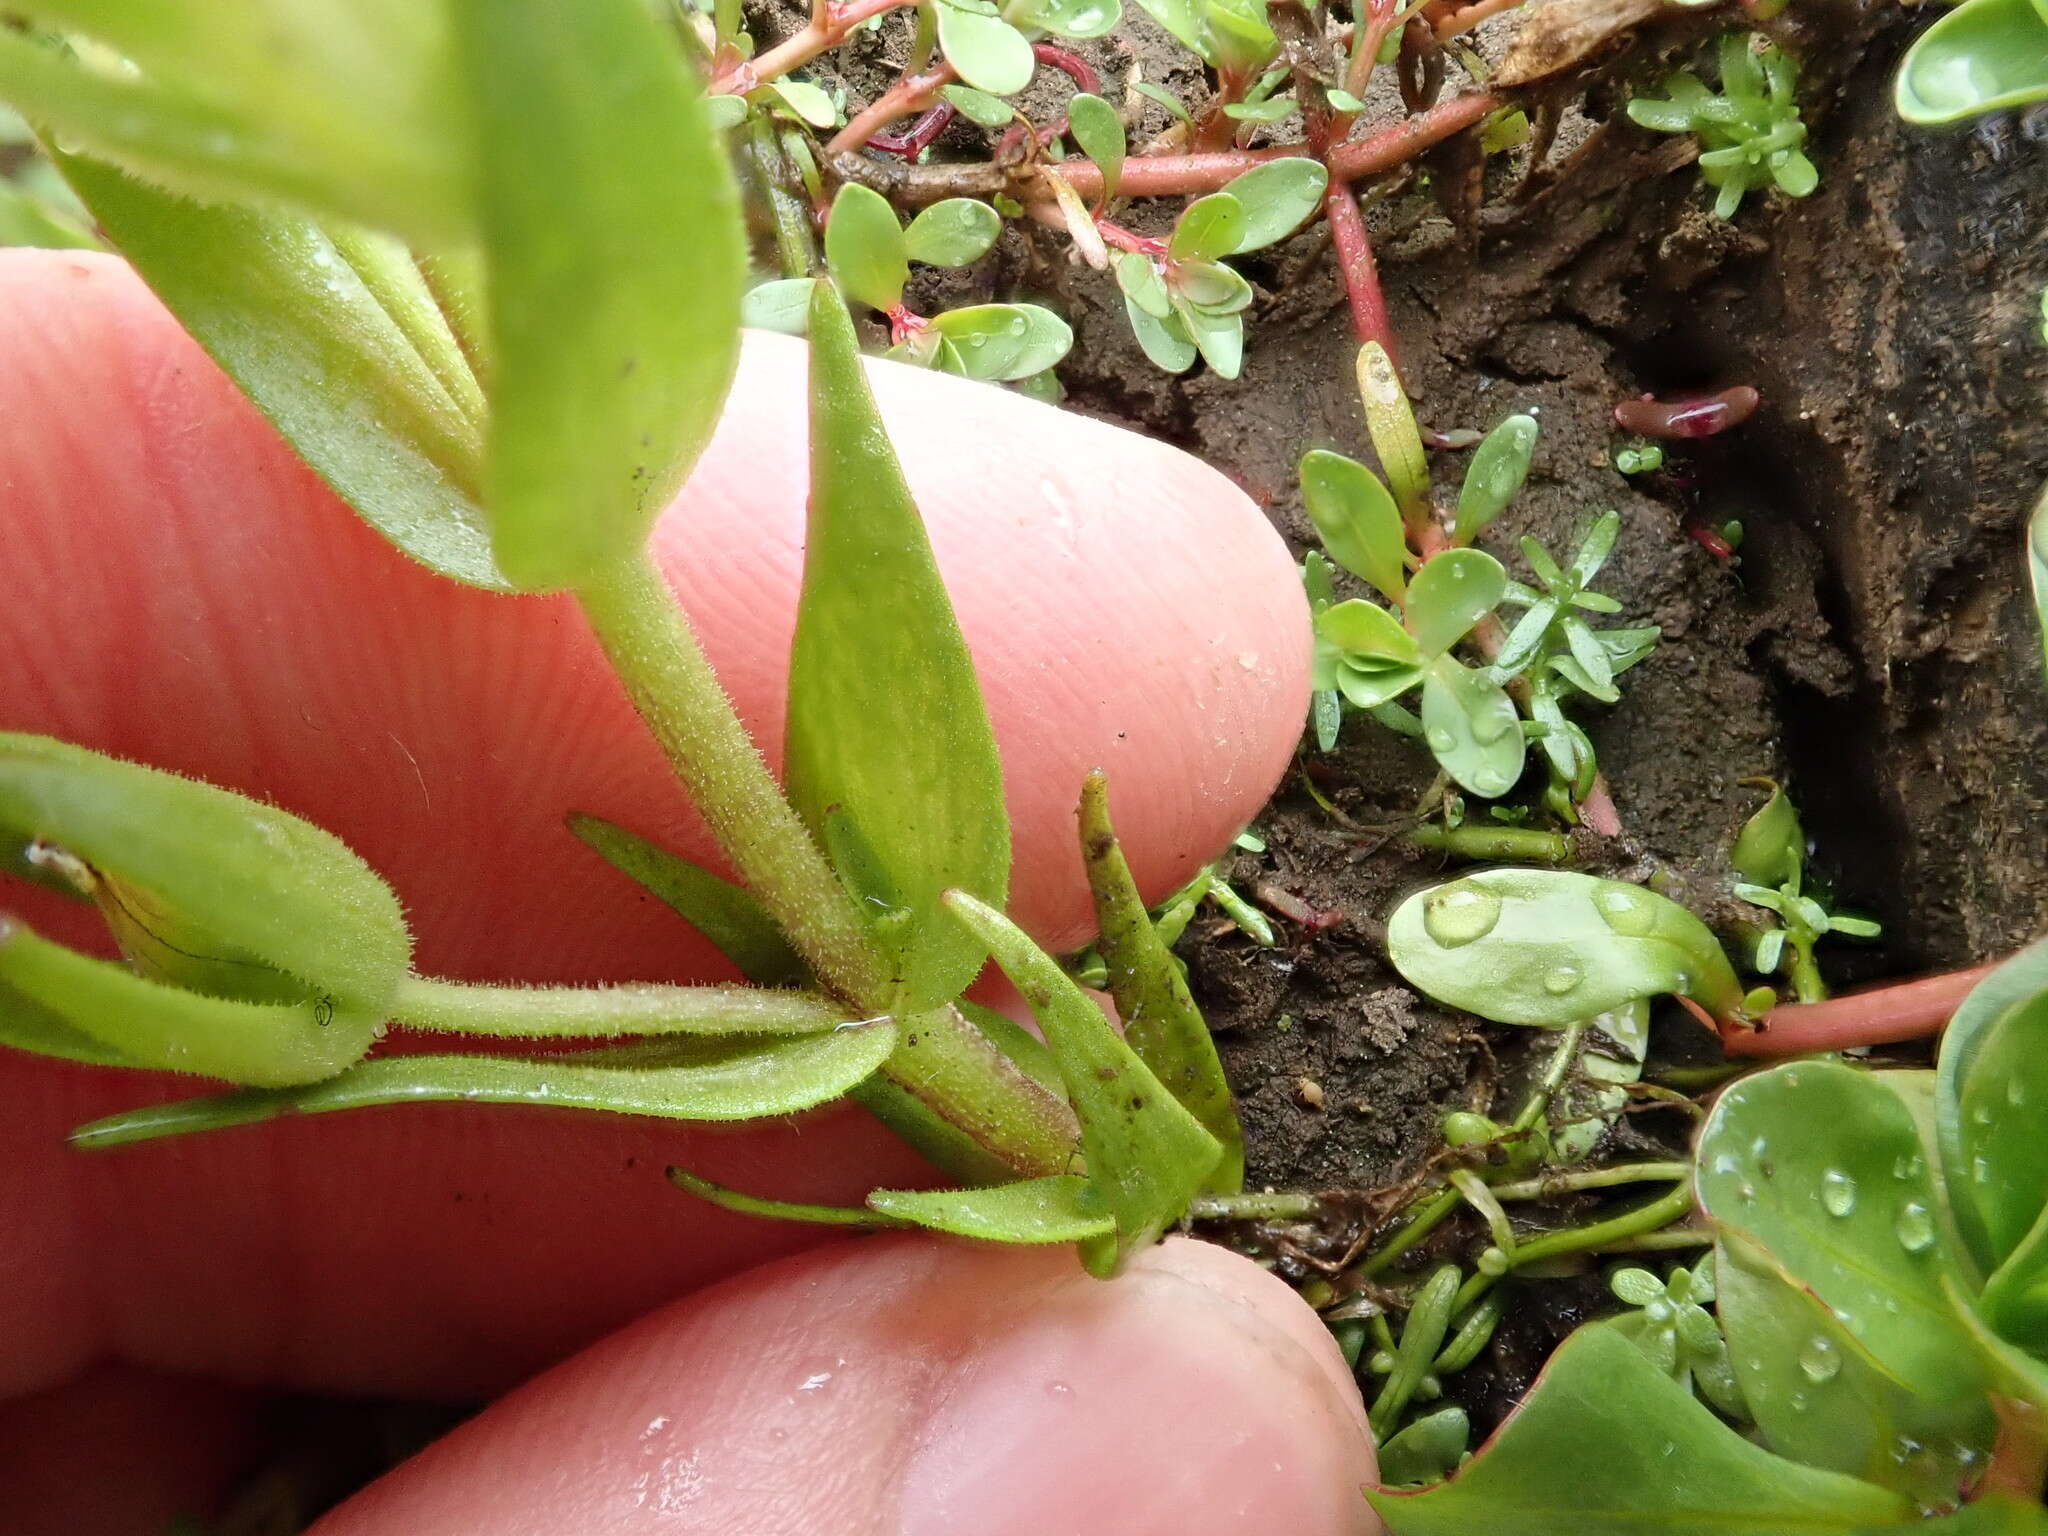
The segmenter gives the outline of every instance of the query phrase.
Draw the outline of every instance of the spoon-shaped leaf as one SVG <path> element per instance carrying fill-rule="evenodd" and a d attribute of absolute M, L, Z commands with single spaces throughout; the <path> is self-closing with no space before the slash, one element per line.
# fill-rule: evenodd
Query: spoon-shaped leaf
<path fill-rule="evenodd" d="M 835 196 L 825 231 L 826 258 L 833 277 L 850 297 L 875 310 L 888 311 L 900 304 L 909 273 L 909 246 L 894 210 L 878 192 L 850 181 Z"/>
<path fill-rule="evenodd" d="M 1343 455 L 1319 449 L 1305 455 L 1299 466 L 1305 505 L 1325 549 L 1337 563 L 1373 585 L 1392 601 L 1402 602 L 1408 584 L 1404 565 L 1408 548 L 1400 513 L 1388 489 L 1367 467 Z"/>
<path fill-rule="evenodd" d="M 1114 197 L 1128 151 L 1127 136 L 1121 117 L 1110 103 L 1097 95 L 1082 93 L 1071 98 L 1068 105 L 1070 131 L 1083 154 L 1099 168 L 1102 178 L 1101 200 L 1105 202 Z"/>
<path fill-rule="evenodd" d="M 819 284 L 812 311 L 812 485 L 804 571 L 790 671 L 785 763 L 789 797 L 829 848 L 849 845 L 827 833 L 830 811 L 878 869 L 907 918 L 898 1009 L 908 1013 L 947 1002 L 971 980 L 986 954 L 968 933 L 938 910 L 941 893 L 956 886 L 995 904 L 1006 898 L 1010 843 L 1000 761 L 975 671 L 923 527 L 869 391 L 848 312 L 830 284 Z"/>
<path fill-rule="evenodd" d="M 1958 1225 L 1981 1267 L 1988 1272 L 2005 1263 L 2048 1207 L 2048 1153 L 2039 1136 L 2038 1106 L 2048 1103 L 2048 943 L 2036 943 L 1996 969 L 1973 989 L 1944 1031 L 1937 1067 L 1936 1120 L 1942 1167 Z"/>
<path fill-rule="evenodd" d="M 1506 572 L 1497 559 L 1481 551 L 1460 548 L 1442 553 L 1423 566 L 1410 582 L 1407 606 L 1408 625 L 1425 659 L 1441 656 L 1498 606 L 1506 592 Z"/>
<path fill-rule="evenodd" d="M 480 220 L 487 263 L 493 362 L 486 501 L 498 567 L 526 591 L 575 586 L 638 553 L 650 527 L 711 436 L 737 361 L 745 253 L 739 205 L 725 151 L 702 105 L 700 84 L 662 20 L 639 0 L 451 0 L 461 77 L 475 107 Z"/>
<path fill-rule="evenodd" d="M 1612 1328 L 1595 1323 L 1574 1333 L 1554 1354 L 1528 1397 L 1472 1461 L 1449 1481 L 1415 1493 L 1368 1489 L 1367 1497 L 1392 1529 L 1404 1536 L 1467 1536 L 1484 1531 L 1553 1536 L 1783 1536 L 1791 1530 L 1821 1536 L 1902 1521 L 1914 1512 L 1908 1501 L 1892 1491 L 1776 1457 L 1745 1440 Z"/>
<path fill-rule="evenodd" d="M 1641 887 L 1568 871 L 1503 868 L 1485 870 L 1418 892 L 1400 904 L 1388 922 L 1388 949 L 1394 965 L 1411 984 L 1440 1001 L 1497 1022 L 1556 1027 L 1663 993 L 1682 993 L 1724 1018 L 1740 1008 L 1742 989 L 1712 933 L 1685 907 Z"/>
<path fill-rule="evenodd" d="M 793 1113 L 840 1096 L 878 1068 L 896 1042 L 894 1024 L 880 1023 L 795 1038 L 741 1037 L 658 1041 L 538 1058 L 421 1055 L 380 1057 L 303 1088 L 243 1091 L 132 1110 L 80 1127 L 72 1142 L 89 1150 L 273 1119 L 284 1115 L 334 1112 L 388 1104 L 439 1101 L 515 1104 L 584 1109 L 693 1121 L 738 1121 Z"/>
<path fill-rule="evenodd" d="M 2031 0 L 1969 0 L 1939 18 L 1909 49 L 1895 82 L 1895 108 L 1906 121 L 1925 125 L 1942 124 L 2048 99 L 2048 20 Z"/>
<path fill-rule="evenodd" d="M 1328 172 L 1320 162 L 1304 156 L 1278 159 L 1256 167 L 1233 179 L 1224 189 L 1243 207 L 1244 221 L 1234 249 L 1238 254 L 1262 248 L 1290 235 L 1319 208 L 1328 184 Z"/>
<path fill-rule="evenodd" d="M 1799 882 L 1805 855 L 1805 838 L 1794 806 L 1781 787 L 1772 782 L 1769 800 L 1745 822 L 1731 852 L 1731 865 L 1744 881 L 1773 888 Z"/>
<path fill-rule="evenodd" d="M 1513 701 L 1486 673 L 1465 668 L 1450 656 L 1439 656 L 1423 679 L 1421 714 L 1425 741 L 1440 766 L 1462 787 L 1479 796 L 1496 797 L 1505 794 L 1520 776 L 1526 755 L 1526 742 Z"/>
<path fill-rule="evenodd" d="M 151 909 L 177 915 L 355 1012 L 381 1018 L 393 988 L 409 969 L 410 941 L 398 903 L 389 888 L 342 842 L 299 818 L 221 789 L 40 737 L 0 733 L 0 825 L 50 842 L 146 898 Z"/>
<path fill-rule="evenodd" d="M 1955 1273 L 1955 1261 L 1941 1240 L 1933 1186 L 1920 1135 L 1906 1102 L 1869 1072 L 1825 1061 L 1782 1066 L 1736 1082 L 1721 1095 L 1700 1137 L 1697 1187 L 1703 1208 L 1718 1225 L 1747 1239 L 1789 1276 L 1811 1289 L 1885 1372 L 1909 1390 L 1932 1401 L 1949 1401 L 1981 1389 L 1968 1337 L 1943 1294 L 1942 1279 Z"/>
<path fill-rule="evenodd" d="M 1472 456 L 1459 496 L 1453 540 L 1460 545 L 1467 544 L 1505 509 L 1526 481 L 1539 431 L 1535 417 L 1520 414 L 1507 417 L 1482 440 Z"/>
<path fill-rule="evenodd" d="M 1227 193 L 1217 192 L 1200 198 L 1190 205 L 1177 221 L 1169 241 L 1168 254 L 1172 261 L 1212 261 L 1233 252 L 1246 227 L 1245 210 L 1236 198 Z"/>

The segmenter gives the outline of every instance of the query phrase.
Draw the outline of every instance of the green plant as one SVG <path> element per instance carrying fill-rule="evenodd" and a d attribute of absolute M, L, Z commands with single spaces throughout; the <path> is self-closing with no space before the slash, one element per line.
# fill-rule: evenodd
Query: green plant
<path fill-rule="evenodd" d="M 1720 94 L 1713 93 L 1690 71 L 1675 72 L 1664 80 L 1665 99 L 1635 97 L 1628 102 L 1629 117 L 1640 125 L 1660 132 L 1697 134 L 1703 147 L 1698 161 L 1703 181 L 1718 190 L 1714 213 L 1723 219 L 1732 218 L 1748 192 L 1773 186 L 1790 197 L 1806 197 L 1817 185 L 1818 173 L 1801 148 L 1807 137 L 1795 96 L 1797 64 L 1777 46 L 1746 33 L 1728 33 L 1719 46 Z"/>
<path fill-rule="evenodd" d="M 277 5 L 254 45 L 243 6 L 103 7 L 32 6 L 43 32 L 0 31 L 0 76 L 106 233 L 325 479 L 395 545 L 447 577 L 498 592 L 570 592 L 743 885 L 732 885 L 596 819 L 576 819 L 578 834 L 700 927 L 763 986 L 526 988 L 451 983 L 414 971 L 408 927 L 390 888 L 332 836 L 255 801 L 37 737 L 0 736 L 0 822 L 21 871 L 99 903 L 128 963 L 103 962 L 0 923 L 0 1041 L 50 1055 L 224 1078 L 235 1091 L 119 1114 L 76 1133 L 85 1147 L 378 1103 L 452 1097 L 720 1121 L 778 1115 L 851 1092 L 972 1189 L 878 1194 L 855 1219 L 1080 1245 L 1091 1268 L 1107 1275 L 1203 1194 L 1234 1191 L 1243 1167 L 1234 1110 L 1206 1033 L 1122 866 L 1100 781 L 1087 791 L 1087 845 L 1113 992 L 1148 1022 L 1125 1037 L 1004 915 L 1011 841 L 994 741 L 965 643 L 868 389 L 840 284 L 899 323 L 906 260 L 971 260 L 994 234 L 986 204 L 941 204 L 904 231 L 879 196 L 848 187 L 826 234 L 836 282 L 806 282 L 813 472 L 779 787 L 736 716 L 644 545 L 652 522 L 711 434 L 737 354 L 744 258 L 739 201 L 698 80 L 673 32 L 636 0 L 557 6 L 451 0 L 418 6 Z M 569 1054 L 369 1055 L 387 1025 L 499 1040 L 627 1040 Z M 1045 1043 L 959 999 L 992 954 L 1039 1012 Z M 1065 327 L 1048 313 L 994 306 L 1031 333 L 988 378 L 1038 371 L 1066 347 Z M 936 316 L 937 362 L 971 373 L 984 314 Z M 1000 23 L 958 4 L 940 30 L 985 40 Z M 809 120 L 817 102 L 785 88 L 775 98 Z"/>
<path fill-rule="evenodd" d="M 1775 914 L 1779 921 L 1759 934 L 1754 953 L 1754 970 L 1767 976 L 1783 969 L 1789 974 L 1799 1003 L 1815 1003 L 1827 995 L 1813 954 L 1816 941 L 1831 933 L 1868 940 L 1881 935 L 1879 923 L 1830 911 L 1821 901 L 1803 891 L 1806 863 L 1806 840 L 1794 807 L 1781 788 L 1772 783 L 1770 798 L 1743 827 L 1732 850 L 1731 864 L 1740 878 L 1733 887 L 1736 897 Z"/>
<path fill-rule="evenodd" d="M 1895 108 L 1906 122 L 1936 126 L 2048 99 L 2048 11 L 2039 0 L 1967 0 L 1942 16 L 1917 39 L 1901 64 L 1894 90 Z"/>

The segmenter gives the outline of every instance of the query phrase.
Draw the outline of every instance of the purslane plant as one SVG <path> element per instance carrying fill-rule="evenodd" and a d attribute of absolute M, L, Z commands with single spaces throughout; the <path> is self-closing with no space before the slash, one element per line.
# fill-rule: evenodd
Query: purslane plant
<path fill-rule="evenodd" d="M 784 737 L 785 787 L 769 775 L 644 545 L 653 520 L 708 439 L 736 360 L 744 259 L 738 198 L 698 80 L 674 33 L 638 2 L 274 5 L 255 29 L 242 4 L 28 6 L 39 33 L 0 31 L 0 77 L 111 240 L 331 486 L 404 552 L 450 578 L 501 592 L 570 592 L 741 882 L 734 886 L 599 821 L 578 819 L 577 833 L 687 916 L 768 987 L 511 988 L 449 983 L 414 973 L 407 927 L 391 890 L 334 838 L 269 806 L 37 737 L 0 737 L 0 825 L 15 868 L 101 904 L 127 964 L 72 953 L 10 920 L 0 932 L 0 1042 L 75 1059 L 195 1072 L 241 1085 L 230 1093 L 121 1114 L 77 1133 L 97 1147 L 291 1113 L 442 1096 L 717 1120 L 777 1115 L 850 1092 L 972 1188 L 934 1194 L 878 1192 L 872 1217 L 1025 1242 L 1076 1241 L 1093 1270 L 1108 1275 L 1203 1193 L 1234 1190 L 1242 1168 L 1236 1119 L 1211 1044 L 1121 865 L 1101 783 L 1090 786 L 1083 819 L 1113 992 L 1147 1023 L 1124 1036 L 1005 916 L 1010 836 L 995 745 L 970 658 L 863 375 L 851 318 L 835 282 L 810 285 L 812 489 Z M 370 1055 L 387 1025 L 502 1040 L 620 1040 L 569 1054 Z M 991 954 L 1016 981 L 1044 1025 L 1045 1044 L 959 999 Z M 919 249 L 955 256 L 987 223 L 975 214 L 935 221 Z"/>

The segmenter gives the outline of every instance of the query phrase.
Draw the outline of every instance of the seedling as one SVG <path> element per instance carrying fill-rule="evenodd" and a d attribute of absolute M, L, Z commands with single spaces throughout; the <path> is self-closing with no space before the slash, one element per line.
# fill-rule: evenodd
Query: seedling
<path fill-rule="evenodd" d="M 1719 47 L 1720 94 L 1713 93 L 1690 71 L 1675 72 L 1664 80 L 1665 99 L 1635 97 L 1628 102 L 1629 117 L 1640 125 L 1660 132 L 1697 134 L 1703 147 L 1698 162 L 1703 181 L 1718 190 L 1714 212 L 1720 219 L 1732 218 L 1749 192 L 1773 186 L 1791 198 L 1806 197 L 1818 186 L 1818 172 L 1802 150 L 1807 135 L 1795 99 L 1797 64 L 1787 53 L 1751 33 L 1726 33 Z"/>
<path fill-rule="evenodd" d="M 1741 899 L 1775 914 L 1780 921 L 1760 934 L 1755 947 L 1754 970 L 1767 976 L 1784 969 L 1791 977 L 1798 1002 L 1815 1004 L 1828 995 L 1813 955 L 1817 940 L 1831 933 L 1871 940 L 1881 935 L 1881 926 L 1870 920 L 1829 911 L 1819 900 L 1803 892 L 1806 852 L 1805 838 L 1795 810 L 1781 788 L 1772 783 L 1768 802 L 1745 824 L 1732 852 L 1731 862 L 1739 877 L 1732 890 Z"/>

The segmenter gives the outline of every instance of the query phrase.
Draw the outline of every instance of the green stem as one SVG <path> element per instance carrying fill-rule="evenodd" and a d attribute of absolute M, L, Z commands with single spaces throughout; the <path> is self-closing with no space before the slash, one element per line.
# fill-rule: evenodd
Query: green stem
<path fill-rule="evenodd" d="M 608 659 L 740 878 L 765 907 L 824 988 L 863 1016 L 887 1013 L 893 1004 L 890 972 L 850 896 L 789 803 L 738 717 L 664 579 L 644 553 L 579 590 L 578 596 Z M 1078 1141 L 1078 1130 L 1067 1107 L 1027 1076 L 955 1009 L 949 1006 L 900 1021 L 899 1044 L 881 1070 L 886 1078 L 1023 1176 L 1066 1172 Z M 962 1177 L 986 1176 L 985 1162 L 956 1168 Z M 912 1144 L 942 1154 L 933 1138 L 918 1137 Z"/>
<path fill-rule="evenodd" d="M 1546 1176 L 1492 1186 L 1491 1194 L 1498 1200 L 1540 1199 L 1566 1193 L 1640 1182 L 1687 1179 L 1691 1166 L 1679 1160 L 1614 1166 Z"/>
<path fill-rule="evenodd" d="M 1812 939 L 1802 942 L 1796 937 L 1791 938 L 1792 959 L 1790 975 L 1797 1003 L 1812 1004 L 1824 1001 L 1829 994 L 1814 956 Z"/>
<path fill-rule="evenodd" d="M 605 1038 L 676 1033 L 762 1034 L 775 1033 L 818 1033 L 851 1022 L 845 1010 L 820 994 L 767 987 L 634 984 L 574 987 L 528 987 L 464 983 L 413 976 L 401 981 L 388 1008 L 391 1021 L 426 1031 L 500 1037 Z"/>
<path fill-rule="evenodd" d="M 1673 1227 L 1607 1243 L 1587 1251 L 1603 1253 L 1654 1252 L 1710 1246 L 1715 1240 L 1713 1233 L 1703 1228 L 1693 1227 Z"/>
<path fill-rule="evenodd" d="M 1689 1177 L 1665 1195 L 1609 1219 L 1535 1238 L 1505 1253 L 1505 1272 L 1575 1253 L 1609 1249 L 1614 1243 L 1637 1239 L 1682 1218 L 1692 1210 L 1693 1198 Z M 1452 1315 L 1459 1315 L 1482 1298 L 1500 1276 L 1481 1269 L 1468 1278 L 1456 1297 Z"/>
<path fill-rule="evenodd" d="M 1522 863 L 1564 864 L 1570 856 L 1570 840 L 1561 834 L 1531 828 L 1475 826 L 1450 828 L 1431 826 L 1419 827 L 1409 835 L 1416 846 L 1473 861 L 1508 861 Z"/>
<path fill-rule="evenodd" d="M 1508 1129 L 1515 1132 L 1526 1132 L 1532 1129 L 1544 1115 L 1550 1101 L 1568 1074 L 1577 1057 L 1588 1029 L 1588 1021 L 1578 1020 L 1565 1026 L 1542 1077 Z"/>
<path fill-rule="evenodd" d="M 765 117 L 756 117 L 749 126 L 750 150 L 773 225 L 780 264 L 785 278 L 811 277 L 816 272 L 816 254 L 808 211 L 804 201 L 787 190 L 787 183 L 795 174 L 787 165 L 772 122 Z"/>
<path fill-rule="evenodd" d="M 826 989 L 864 1011 L 886 1011 L 889 999 L 888 972 L 852 900 L 777 783 L 737 715 L 664 578 L 644 552 L 581 588 L 577 594 L 597 638 L 640 714 L 746 887 L 761 901 Z"/>
<path fill-rule="evenodd" d="M 1384 1245 L 1365 1259 L 1354 1272 L 1360 1279 L 1368 1279 L 1384 1271 L 1398 1258 L 1421 1242 L 1457 1208 L 1462 1198 L 1455 1189 L 1443 1188 L 1430 1195 L 1413 1207 L 1413 1213 Z"/>
<path fill-rule="evenodd" d="M 1253 1193 L 1199 1197 L 1191 1203 L 1188 1214 L 1192 1220 L 1298 1220 L 1310 1218 L 1317 1213 L 1320 1203 L 1315 1196 L 1303 1193 Z"/>

